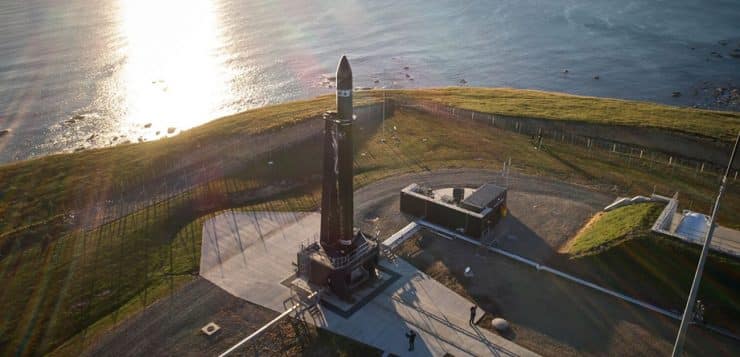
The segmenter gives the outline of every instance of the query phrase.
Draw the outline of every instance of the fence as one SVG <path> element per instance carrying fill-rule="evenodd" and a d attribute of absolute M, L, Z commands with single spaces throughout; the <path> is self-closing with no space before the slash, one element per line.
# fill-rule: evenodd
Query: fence
<path fill-rule="evenodd" d="M 254 164 L 259 157 L 266 157 L 265 165 L 271 163 L 270 154 L 317 137 L 322 133 L 323 123 L 318 116 L 300 122 L 296 124 L 262 133 L 210 144 L 198 144 L 189 155 L 182 155 L 176 159 L 164 160 L 152 165 L 149 175 L 136 178 L 134 182 L 115 181 L 108 192 L 97 190 L 97 197 L 90 197 L 87 187 L 79 188 L 76 201 L 69 213 L 78 228 L 91 229 L 151 205 L 172 199 L 185 191 L 204 186 L 213 181 L 245 168 L 246 163 Z M 720 179 L 723 171 L 722 167 L 711 162 L 689 158 L 650 149 L 642 146 L 583 135 L 583 131 L 565 126 L 556 127 L 543 123 L 543 119 L 512 117 L 492 114 L 457 108 L 430 101 L 401 101 L 387 100 L 385 105 L 378 103 L 354 108 L 358 123 L 373 120 L 378 121 L 385 109 L 387 116 L 397 106 L 412 107 L 440 117 L 486 123 L 494 127 L 539 139 L 539 145 L 562 143 L 584 146 L 595 153 L 614 155 L 627 161 L 629 165 L 643 165 L 664 170 L 669 173 L 677 172 Z M 730 175 L 731 182 L 737 182 L 738 169 Z M 190 135 L 186 132 L 180 135 Z"/>
<path fill-rule="evenodd" d="M 98 197 L 89 197 L 90 191 L 85 187 L 79 188 L 76 202 L 68 214 L 78 228 L 89 230 L 155 204 L 166 203 L 187 191 L 205 187 L 213 181 L 245 169 L 247 164 L 253 165 L 257 164 L 272 165 L 271 153 L 277 152 L 318 137 L 323 133 L 324 123 L 319 115 L 293 125 L 254 135 L 250 135 L 208 145 L 198 144 L 192 155 L 182 155 L 175 160 L 162 161 L 152 165 L 150 175 L 137 178 L 135 182 L 114 182 L 111 192 L 97 191 Z M 392 104 L 384 106 L 381 102 L 355 108 L 356 121 L 360 125 L 370 121 L 379 121 L 383 116 L 383 109 L 387 112 L 394 110 Z M 254 162 L 261 157 L 266 158 L 265 162 Z M 180 135 L 190 135 L 186 132 Z"/>
<path fill-rule="evenodd" d="M 480 112 L 448 106 L 433 101 L 399 101 L 396 105 L 414 108 L 440 117 L 458 120 L 468 120 L 487 124 L 497 128 L 530 136 L 536 139 L 540 138 L 544 143 L 553 142 L 565 143 L 582 146 L 592 150 L 620 156 L 629 161 L 640 162 L 650 167 L 662 167 L 669 171 L 680 170 L 699 175 L 710 175 L 720 179 L 723 173 L 730 150 L 723 145 L 711 144 L 693 140 L 684 135 L 672 134 L 657 129 L 645 128 L 628 128 L 624 127 L 522 117 L 514 117 Z M 740 170 L 735 169 L 730 178 L 736 183 Z M 654 144 L 658 149 L 646 146 Z M 634 130 L 638 130 L 644 134 L 635 133 Z"/>

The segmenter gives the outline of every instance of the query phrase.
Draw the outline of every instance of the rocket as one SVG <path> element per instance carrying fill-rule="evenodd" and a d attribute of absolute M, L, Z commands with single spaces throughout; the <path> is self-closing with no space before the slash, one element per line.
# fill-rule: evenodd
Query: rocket
<path fill-rule="evenodd" d="M 352 89 L 352 71 L 348 60 L 345 55 L 340 60 L 337 70 L 336 112 L 327 113 L 325 128 L 322 196 L 320 244 L 329 255 L 334 257 L 345 256 L 351 253 L 354 248 L 355 236 L 353 222 L 353 152 L 352 129 L 353 114 Z"/>

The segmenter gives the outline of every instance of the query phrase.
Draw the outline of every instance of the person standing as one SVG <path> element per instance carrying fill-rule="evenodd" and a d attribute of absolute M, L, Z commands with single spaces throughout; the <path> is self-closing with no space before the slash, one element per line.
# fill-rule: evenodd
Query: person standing
<path fill-rule="evenodd" d="M 411 351 L 415 350 L 414 349 L 414 345 L 415 339 L 417 335 L 416 334 L 413 330 L 410 330 L 405 334 L 408 339 L 409 346 L 408 350 Z"/>
<path fill-rule="evenodd" d="M 474 305 L 470 308 L 470 320 L 469 322 L 472 326 L 475 322 L 475 319 L 477 311 L 477 307 L 478 306 Z"/>

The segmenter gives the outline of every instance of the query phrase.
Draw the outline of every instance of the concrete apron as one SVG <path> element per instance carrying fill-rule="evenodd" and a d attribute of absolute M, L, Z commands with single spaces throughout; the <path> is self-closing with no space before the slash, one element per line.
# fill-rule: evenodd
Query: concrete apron
<path fill-rule="evenodd" d="M 381 258 L 381 267 L 401 276 L 346 319 L 322 306 L 318 315 L 303 314 L 306 321 L 317 326 L 378 348 L 386 352 L 404 356 L 413 355 L 442 355 L 449 353 L 456 355 L 517 355 L 532 356 L 536 354 L 491 332 L 468 324 L 470 302 L 401 259 L 390 262 Z M 300 245 L 317 239 L 320 225 L 320 214 L 303 212 L 226 212 L 204 222 L 200 275 L 235 296 L 280 313 L 286 309 L 285 303 L 291 296 L 290 289 L 281 283 L 295 273 L 293 263 Z M 405 334 L 410 328 L 418 334 L 413 353 L 407 350 L 408 344 Z"/>

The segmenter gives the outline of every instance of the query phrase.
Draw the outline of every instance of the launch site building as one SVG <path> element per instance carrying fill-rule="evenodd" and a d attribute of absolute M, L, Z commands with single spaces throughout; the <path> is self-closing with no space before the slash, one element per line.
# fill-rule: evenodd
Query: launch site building
<path fill-rule="evenodd" d="M 507 189 L 493 184 L 484 184 L 476 189 L 464 188 L 446 188 L 434 190 L 414 183 L 401 190 L 400 197 L 400 209 L 402 213 L 410 215 L 418 219 L 422 219 L 428 222 L 465 235 L 475 239 L 481 240 L 493 234 L 493 229 L 506 214 L 506 203 Z"/>

